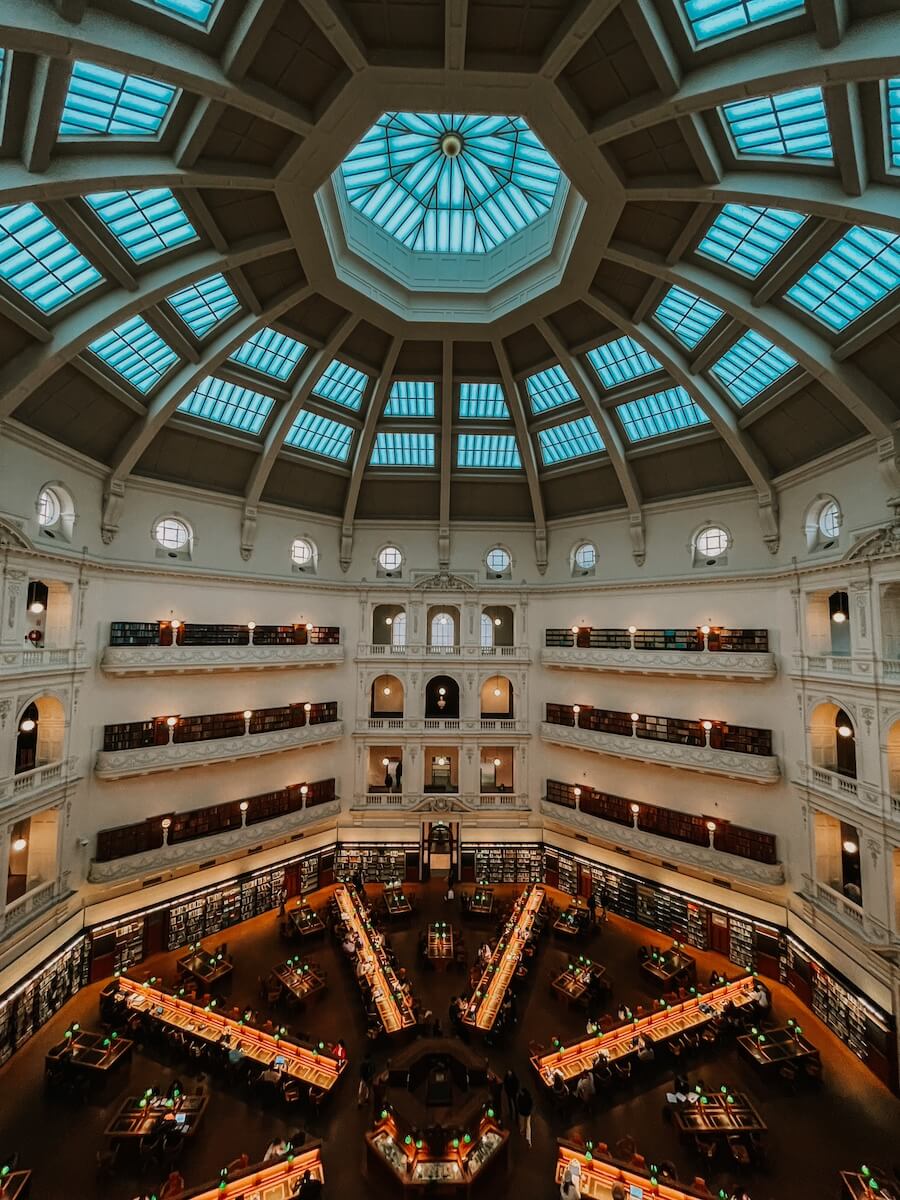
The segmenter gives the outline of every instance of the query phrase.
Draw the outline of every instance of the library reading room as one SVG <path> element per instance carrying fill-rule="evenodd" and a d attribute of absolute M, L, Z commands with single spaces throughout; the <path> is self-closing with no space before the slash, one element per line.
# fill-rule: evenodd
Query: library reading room
<path fill-rule="evenodd" d="M 0 0 L 0 1200 L 900 1200 L 900 0 Z"/>

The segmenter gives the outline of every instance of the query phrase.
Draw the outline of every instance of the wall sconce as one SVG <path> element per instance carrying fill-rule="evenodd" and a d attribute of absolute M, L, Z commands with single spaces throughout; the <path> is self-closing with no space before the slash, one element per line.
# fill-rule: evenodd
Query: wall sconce
<path fill-rule="evenodd" d="M 705 636 L 708 636 L 711 630 L 711 626 L 704 624 L 706 625 L 701 626 L 700 632 Z"/>
<path fill-rule="evenodd" d="M 636 626 L 632 625 L 628 625 L 628 633 L 633 636 L 637 630 Z"/>
<path fill-rule="evenodd" d="M 313 631 L 314 627 L 313 623 L 311 622 L 307 622 L 305 628 L 308 633 Z"/>
<path fill-rule="evenodd" d="M 577 635 L 579 631 L 579 627 L 577 625 L 573 625 L 571 628 L 571 632 L 573 635 Z"/>
<path fill-rule="evenodd" d="M 256 627 L 256 621 L 247 621 L 247 628 L 252 632 Z"/>
<path fill-rule="evenodd" d="M 304 712 L 308 714 L 311 712 L 312 705 L 309 701 L 304 704 Z"/>
<path fill-rule="evenodd" d="M 638 713 L 632 712 L 630 716 L 632 723 L 636 723 L 639 721 L 640 717 Z"/>
<path fill-rule="evenodd" d="M 29 607 L 29 611 L 34 614 L 39 614 L 44 612 L 45 607 L 43 603 L 39 601 L 34 601 Z"/>
<path fill-rule="evenodd" d="M 241 812 L 245 814 L 248 811 L 249 805 L 248 801 L 245 800 L 240 802 L 239 808 Z"/>
<path fill-rule="evenodd" d="M 305 798 L 308 794 L 309 789 L 307 785 L 301 785 L 300 792 L 301 796 Z"/>
<path fill-rule="evenodd" d="M 711 833 L 715 833 L 717 826 L 715 821 L 710 820 L 706 822 L 706 829 Z"/>
<path fill-rule="evenodd" d="M 243 711 L 243 716 L 246 721 L 249 721 L 253 715 L 252 710 L 247 709 Z"/>
<path fill-rule="evenodd" d="M 576 704 L 572 706 L 573 715 L 577 716 L 581 712 L 581 705 Z"/>
<path fill-rule="evenodd" d="M 702 723 L 702 728 L 707 732 L 711 731 L 713 726 L 712 722 L 708 720 L 704 720 Z"/>
<path fill-rule="evenodd" d="M 177 631 L 181 626 L 181 621 L 177 619 L 173 619 L 170 624 L 173 631 Z"/>
<path fill-rule="evenodd" d="M 576 800 L 580 798 L 581 794 L 581 788 L 577 786 L 574 789 L 574 795 Z"/>
<path fill-rule="evenodd" d="M 167 831 L 171 828 L 172 822 L 170 818 L 166 817 L 161 822 L 161 826 L 164 831 Z"/>

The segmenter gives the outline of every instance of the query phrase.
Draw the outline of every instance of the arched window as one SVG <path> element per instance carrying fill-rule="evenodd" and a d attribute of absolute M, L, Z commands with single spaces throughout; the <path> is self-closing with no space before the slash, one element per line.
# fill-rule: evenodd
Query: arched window
<path fill-rule="evenodd" d="M 491 648 L 494 644 L 494 623 L 491 617 L 486 613 L 482 613 L 480 624 L 480 644 L 482 648 Z"/>
<path fill-rule="evenodd" d="M 393 617 L 391 627 L 391 644 L 394 646 L 405 646 L 407 643 L 407 621 L 405 612 L 399 612 Z"/>
<path fill-rule="evenodd" d="M 444 612 L 439 612 L 434 615 L 431 622 L 431 646 L 449 647 L 455 645 L 455 621 L 451 614 Z"/>
<path fill-rule="evenodd" d="M 167 516 L 158 520 L 154 526 L 153 535 L 158 546 L 171 557 L 179 556 L 190 551 L 192 536 L 191 529 L 185 521 L 175 516 Z"/>
<path fill-rule="evenodd" d="M 843 519 L 841 509 L 834 497 L 827 495 L 819 495 L 813 502 L 807 511 L 804 526 L 808 550 L 812 552 L 833 549 L 839 540 Z"/>
<path fill-rule="evenodd" d="M 584 542 L 577 546 L 573 554 L 573 574 L 587 574 L 592 573 L 596 565 L 597 557 L 596 546 L 591 542 Z"/>

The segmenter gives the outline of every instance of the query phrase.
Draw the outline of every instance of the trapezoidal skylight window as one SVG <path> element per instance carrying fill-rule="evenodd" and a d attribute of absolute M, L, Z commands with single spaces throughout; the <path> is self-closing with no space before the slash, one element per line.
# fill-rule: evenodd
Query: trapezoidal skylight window
<path fill-rule="evenodd" d="M 511 435 L 459 434 L 457 451 L 457 466 L 461 468 L 504 469 L 518 469 L 522 467 L 516 438 Z"/>
<path fill-rule="evenodd" d="M 885 113 L 888 163 L 891 167 L 900 169 L 900 78 L 892 78 L 885 81 Z"/>
<path fill-rule="evenodd" d="M 508 420 L 510 416 L 501 385 L 494 383 L 461 383 L 459 390 L 459 418 L 467 420 Z"/>
<path fill-rule="evenodd" d="M 313 394 L 353 410 L 359 410 L 368 378 L 363 372 L 334 358 L 312 388 Z"/>
<path fill-rule="evenodd" d="M 557 365 L 528 377 L 525 382 L 533 413 L 540 413 L 579 400 L 577 391 L 561 367 Z"/>
<path fill-rule="evenodd" d="M 597 453 L 604 449 L 604 444 L 591 419 L 586 416 L 546 429 L 540 430 L 538 436 L 544 465 L 550 465 Z"/>
<path fill-rule="evenodd" d="M 142 0 L 151 7 L 170 14 L 205 28 L 210 25 L 218 10 L 221 0 Z"/>
<path fill-rule="evenodd" d="M 231 359 L 261 373 L 281 381 L 287 380 L 306 351 L 306 345 L 295 339 L 272 328 L 268 327 L 258 332 L 245 342 L 231 355 Z"/>
<path fill-rule="evenodd" d="M 108 366 L 119 374 L 132 386 L 144 395 L 151 390 L 178 359 L 177 355 L 142 317 L 136 315 L 112 330 L 104 334 L 89 345 L 89 349 Z"/>
<path fill-rule="evenodd" d="M 134 261 L 139 262 L 195 240 L 198 236 L 184 210 L 167 187 L 133 191 L 118 191 L 88 195 L 84 199 Z"/>
<path fill-rule="evenodd" d="M 0 207 L 0 278 L 43 313 L 52 312 L 97 284 L 103 277 L 36 205 L 28 203 Z"/>
<path fill-rule="evenodd" d="M 697 252 L 751 277 L 757 277 L 807 218 L 802 214 L 787 210 L 731 204 L 725 204 L 697 247 Z"/>
<path fill-rule="evenodd" d="M 682 0 L 682 8 L 695 40 L 699 44 L 736 35 L 754 26 L 800 13 L 804 8 L 804 0 Z"/>
<path fill-rule="evenodd" d="M 696 347 L 711 330 L 723 315 L 723 311 L 715 305 L 677 286 L 672 286 L 656 308 L 654 315 L 658 321 L 689 349 Z"/>
<path fill-rule="evenodd" d="M 218 274 L 182 289 L 166 299 L 168 303 L 196 337 L 201 338 L 219 323 L 238 309 L 239 301 L 223 275 Z"/>
<path fill-rule="evenodd" d="M 558 166 L 522 117 L 388 112 L 378 121 L 344 159 L 339 170 L 350 206 L 410 250 L 435 254 L 482 254 L 494 249 L 542 217 L 554 202 L 561 175 Z"/>
<path fill-rule="evenodd" d="M 382 432 L 377 433 L 370 460 L 371 466 L 404 467 L 430 467 L 434 465 L 435 457 L 435 440 L 432 433 Z"/>
<path fill-rule="evenodd" d="M 352 427 L 305 409 L 298 415 L 285 439 L 285 445 L 290 446 L 337 461 L 346 461 L 349 455 L 353 434 Z"/>
<path fill-rule="evenodd" d="M 622 424 L 629 442 L 635 443 L 708 423 L 708 417 L 694 402 L 684 388 L 676 386 L 618 406 L 615 411 Z"/>
<path fill-rule="evenodd" d="M 808 87 L 768 96 L 763 96 L 724 105 L 721 110 L 739 156 L 771 157 L 833 161 L 833 153 L 826 110 L 822 90 L 817 87 Z"/>
<path fill-rule="evenodd" d="M 796 361 L 757 332 L 751 330 L 746 333 L 709 368 L 739 405 L 744 405 L 748 403 L 796 365 Z"/>
<path fill-rule="evenodd" d="M 59 127 L 60 137 L 67 138 L 113 137 L 123 139 L 157 137 L 175 99 L 176 89 L 171 85 L 137 75 L 126 74 L 111 68 L 86 62 L 76 62 L 73 67 Z"/>
<path fill-rule="evenodd" d="M 635 340 L 628 336 L 624 336 L 600 346 L 588 352 L 587 356 L 605 389 L 612 389 L 630 381 L 662 369 L 660 363 Z"/>
<path fill-rule="evenodd" d="M 208 421 L 253 434 L 258 434 L 262 429 L 274 403 L 273 398 L 236 384 L 209 376 L 179 404 L 178 411 Z"/>
<path fill-rule="evenodd" d="M 853 227 L 820 258 L 787 292 L 788 298 L 834 331 L 842 330 L 896 289 L 900 280 L 900 236 L 870 227 Z"/>
<path fill-rule="evenodd" d="M 385 416 L 407 418 L 425 418 L 434 416 L 434 382 L 418 381 L 395 381 L 392 385 L 387 405 L 385 409 Z"/>

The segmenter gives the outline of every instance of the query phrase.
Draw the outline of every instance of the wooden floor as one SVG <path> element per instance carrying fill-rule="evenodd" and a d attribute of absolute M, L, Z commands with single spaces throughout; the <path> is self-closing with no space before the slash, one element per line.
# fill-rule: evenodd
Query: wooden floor
<path fill-rule="evenodd" d="M 828 1200 L 839 1196 L 838 1171 L 869 1163 L 891 1171 L 900 1160 L 900 1104 L 786 988 L 774 984 L 774 1009 L 779 1021 L 793 1015 L 822 1053 L 825 1080 L 821 1088 L 789 1094 L 775 1082 L 767 1082 L 730 1047 L 687 1066 L 692 1078 L 750 1093 L 767 1122 L 768 1167 L 744 1177 L 754 1200 Z M 157 1061 L 139 1052 L 103 1093 L 83 1105 L 47 1093 L 43 1080 L 44 1054 L 72 1022 L 96 1028 L 99 984 L 85 990 L 0 1071 L 0 1156 L 19 1151 L 20 1165 L 33 1169 L 33 1200 L 127 1200 L 158 1188 L 161 1179 L 123 1168 L 110 1182 L 96 1182 L 95 1153 L 106 1145 L 102 1132 L 125 1098 L 155 1083 L 165 1086 L 176 1075 L 189 1085 L 193 1081 L 186 1060 Z M 376 1193 L 376 1183 L 364 1183 L 363 1135 L 371 1114 L 356 1107 L 357 1066 L 365 1049 L 364 1025 L 356 982 L 327 936 L 309 949 L 329 974 L 325 995 L 290 1023 L 292 1028 L 327 1039 L 345 1038 L 352 1064 L 331 1103 L 312 1121 L 302 1109 L 259 1108 L 246 1095 L 214 1086 L 204 1123 L 180 1165 L 189 1187 L 215 1178 L 223 1165 L 245 1151 L 255 1162 L 275 1135 L 287 1135 L 299 1126 L 324 1139 L 326 1194 L 334 1200 Z M 684 1179 L 705 1172 L 662 1115 L 672 1067 L 661 1060 L 587 1118 L 576 1110 L 561 1113 L 541 1097 L 536 1107 L 532 1150 L 514 1132 L 510 1172 L 501 1194 L 527 1200 L 556 1196 L 553 1175 L 556 1139 L 566 1133 L 610 1143 L 629 1133 L 648 1160 L 672 1159 Z M 549 974 L 568 960 L 568 948 L 545 932 L 528 983 L 519 997 L 519 1028 L 505 1042 L 484 1051 L 501 1076 L 510 1064 L 538 1096 L 528 1063 L 528 1042 L 577 1037 L 584 1031 L 584 1014 L 567 1008 L 550 994 Z M 418 902 L 415 917 L 391 935 L 400 963 L 407 967 L 416 995 L 445 1022 L 450 996 L 465 989 L 465 974 L 420 970 L 416 957 L 417 934 L 431 920 L 450 919 L 464 928 L 470 960 L 483 936 L 482 928 L 463 923 L 457 905 L 443 902 L 441 884 L 412 886 Z M 258 999 L 258 980 L 288 954 L 278 935 L 275 912 L 223 932 L 236 961 L 229 993 L 235 1003 L 266 1011 Z M 650 994 L 639 971 L 635 949 L 642 942 L 666 940 L 621 919 L 613 918 L 578 949 L 605 963 L 614 985 L 613 1002 L 639 1003 Z M 174 977 L 175 952 L 144 963 L 134 974 Z M 702 979 L 714 965 L 733 977 L 739 972 L 716 954 L 697 954 Z M 733 1187 L 738 1177 L 724 1170 L 705 1171 L 712 1190 Z M 391 1053 L 387 1044 L 376 1049 L 379 1064 Z M 313 897 L 315 906 L 326 902 L 324 891 Z M 496 889 L 509 900 L 515 888 Z M 370 897 L 377 898 L 381 887 L 369 887 Z"/>

